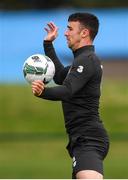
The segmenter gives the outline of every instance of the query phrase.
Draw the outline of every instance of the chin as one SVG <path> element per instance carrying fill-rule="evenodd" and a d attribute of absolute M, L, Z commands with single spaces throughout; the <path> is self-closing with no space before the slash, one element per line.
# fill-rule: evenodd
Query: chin
<path fill-rule="evenodd" d="M 72 48 L 72 45 L 68 43 L 68 47 L 71 48 Z"/>
<path fill-rule="evenodd" d="M 73 49 L 74 46 L 70 44 L 69 43 L 68 47 L 73 50 L 74 48 Z"/>
<path fill-rule="evenodd" d="M 72 46 L 70 45 L 67 46 L 71 49 L 72 49 Z"/>

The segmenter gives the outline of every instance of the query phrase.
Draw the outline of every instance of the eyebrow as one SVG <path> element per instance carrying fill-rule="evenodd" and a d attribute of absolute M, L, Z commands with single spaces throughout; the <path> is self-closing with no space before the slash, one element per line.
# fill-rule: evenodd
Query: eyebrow
<path fill-rule="evenodd" d="M 68 25 L 67 24 L 67 28 L 71 29 L 72 27 Z"/>

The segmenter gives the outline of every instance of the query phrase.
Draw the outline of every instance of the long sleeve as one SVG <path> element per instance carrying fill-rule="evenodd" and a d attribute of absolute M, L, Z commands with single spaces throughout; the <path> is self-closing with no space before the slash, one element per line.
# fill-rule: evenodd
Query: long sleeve
<path fill-rule="evenodd" d="M 55 68 L 55 74 L 54 79 L 55 83 L 61 85 L 63 82 L 67 74 L 70 67 L 71 66 L 67 66 L 66 69 L 60 61 L 56 54 L 55 50 L 53 46 L 52 42 L 48 41 L 44 41 L 44 50 L 46 55 L 50 58 L 52 58 L 50 59 L 54 62 Z"/>
<path fill-rule="evenodd" d="M 68 101 L 75 97 L 84 96 L 84 94 L 81 95 L 78 93 L 84 89 L 84 92 L 91 94 L 93 91 L 93 96 L 98 97 L 99 97 L 100 94 L 98 86 L 100 81 L 101 81 L 101 76 L 102 72 L 99 60 L 97 58 L 94 52 L 94 47 L 92 46 L 85 46 L 80 48 L 74 52 L 73 51 L 74 56 L 74 60 L 72 66 L 70 67 L 64 68 L 57 56 L 53 46 L 51 42 L 44 42 L 44 47 L 46 54 L 47 55 L 52 59 L 55 65 L 56 69 L 55 79 L 57 82 L 58 80 L 60 85 L 55 87 L 46 87 L 44 91 L 40 96 L 40 97 L 45 99 L 52 100 Z M 62 77 L 62 72 L 64 73 Z M 95 87 L 95 92 L 94 90 Z"/>
<path fill-rule="evenodd" d="M 69 97 L 70 99 L 71 94 L 70 90 L 65 86 L 63 85 L 59 85 L 61 86 L 49 87 L 51 88 L 46 87 L 44 91 L 40 96 L 40 98 L 47 99 L 47 100 L 60 101 L 66 101 Z"/>
<path fill-rule="evenodd" d="M 94 68 L 91 61 L 89 60 L 85 61 L 87 60 L 81 59 L 77 59 L 73 64 L 72 69 L 71 67 L 70 71 L 66 77 L 62 85 L 54 87 L 48 88 L 46 87 L 44 92 L 43 93 L 40 97 L 45 98 L 43 99 L 54 100 L 58 100 L 65 101 L 71 98 L 77 93 L 81 90 L 88 81 L 93 74 L 94 72 Z"/>
<path fill-rule="evenodd" d="M 46 55 L 50 58 L 51 58 L 54 63 L 55 67 L 55 74 L 54 79 L 55 83 L 59 85 L 60 86 L 50 87 L 51 88 L 46 87 L 44 92 L 40 96 L 40 98 L 51 100 L 56 100 L 54 101 L 61 100 L 65 100 L 71 96 L 70 93 L 69 89 L 64 85 L 63 86 L 63 82 L 67 75 L 70 68 L 70 66 L 64 67 L 63 64 L 62 64 L 57 56 L 54 48 L 52 42 L 48 41 L 44 41 L 44 50 Z"/>

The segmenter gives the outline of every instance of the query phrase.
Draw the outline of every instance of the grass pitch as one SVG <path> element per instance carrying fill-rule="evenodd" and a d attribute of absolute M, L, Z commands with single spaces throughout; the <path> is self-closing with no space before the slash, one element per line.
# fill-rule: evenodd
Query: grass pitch
<path fill-rule="evenodd" d="M 42 178 L 48 179 L 52 178 L 58 179 L 71 178 L 71 160 L 65 148 L 67 142 L 67 138 L 65 131 L 61 106 L 61 102 L 53 102 L 39 99 L 33 96 L 31 92 L 31 88 L 27 85 L 1 84 L 0 87 L 0 135 L 0 178 L 14 178 L 18 179 L 27 178 Z M 105 178 L 118 179 L 128 178 L 127 164 L 128 160 L 127 151 L 128 153 L 128 123 L 127 119 L 128 115 L 127 109 L 128 105 L 128 86 L 126 81 L 108 81 L 106 80 L 103 85 L 100 108 L 101 116 L 106 127 L 109 133 L 111 142 L 109 154 L 104 163 L 105 167 Z"/>

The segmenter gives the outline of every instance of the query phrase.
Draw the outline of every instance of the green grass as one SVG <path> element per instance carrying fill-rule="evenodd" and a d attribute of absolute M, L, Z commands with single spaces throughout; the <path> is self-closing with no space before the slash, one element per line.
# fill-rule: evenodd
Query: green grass
<path fill-rule="evenodd" d="M 31 90 L 29 86 L 25 86 L 9 85 L 11 86 L 5 85 L 1 85 L 0 88 L 0 94 L 2 94 L 2 96 L 0 96 L 0 107 L 1 111 L 0 116 L 0 124 L 1 124 L 0 128 L 0 132 L 39 132 L 44 132 L 42 133 L 49 132 L 62 132 L 64 129 L 63 119 L 63 115 L 61 109 L 60 102 L 52 102 L 45 100 L 39 99 L 33 96 L 31 92 Z"/>
<path fill-rule="evenodd" d="M 22 179 L 26 178 L 30 179 L 35 178 L 35 179 L 40 178 L 44 179 L 45 178 L 66 178 L 70 177 L 71 166 L 71 162 L 69 158 L 68 157 L 66 150 L 64 150 L 65 143 L 65 139 L 58 140 L 54 139 L 56 140 L 50 140 L 46 141 L 46 140 L 30 142 L 26 142 L 22 141 L 18 142 L 6 142 L 0 143 L 1 148 L 0 149 L 0 178 L 17 178 L 15 179 L 22 178 Z"/>
<path fill-rule="evenodd" d="M 71 177 L 71 166 L 72 162 L 67 153 L 66 149 L 64 149 L 66 144 L 66 142 L 64 138 L 60 139 L 45 140 L 39 141 L 30 141 L 26 142 L 22 141 L 16 142 L 18 141 L 2 142 L 0 144 L 0 178 L 5 179 L 11 178 L 22 179 L 26 178 L 29 179 L 35 179 L 39 178 L 44 179 L 50 178 L 48 179 L 70 179 Z M 105 167 L 105 178 L 116 179 L 121 179 L 126 178 L 128 177 L 127 166 L 128 158 L 127 154 L 128 150 L 128 142 L 126 141 L 122 141 L 116 142 L 112 141 L 110 150 L 109 154 L 104 163 Z"/>
<path fill-rule="evenodd" d="M 128 108 L 128 85 L 126 82 L 128 81 L 105 81 L 105 82 L 103 85 L 103 92 L 101 98 L 101 106 L 100 104 L 101 110 L 100 108 L 101 113 L 101 117 L 102 117 L 106 127 L 112 135 L 117 134 L 123 135 L 128 137 L 127 133 L 128 131 L 127 125 L 128 115 L 127 106 Z"/>
<path fill-rule="evenodd" d="M 17 85 L 1 84 L 0 87 L 0 148 L 0 178 L 31 178 L 53 178 L 58 179 L 71 178 L 71 160 L 65 148 L 67 141 L 67 137 L 65 133 L 63 116 L 60 102 L 53 102 L 40 99 L 37 98 L 32 95 L 30 86 L 26 85 Z M 118 179 L 128 178 L 127 164 L 128 160 L 127 154 L 128 150 L 128 113 L 127 109 L 128 105 L 128 85 L 126 81 L 111 81 L 105 80 L 102 89 L 100 109 L 101 116 L 106 127 L 109 133 L 111 142 L 110 151 L 104 163 L 105 167 L 105 178 Z"/>
<path fill-rule="evenodd" d="M 105 172 L 105 178 L 110 179 L 127 179 L 128 177 L 128 168 L 127 164 L 128 160 L 128 141 L 123 140 L 121 141 L 111 141 L 110 150 L 108 155 L 107 158 L 106 158 L 104 163 L 105 167 L 104 166 Z"/>

